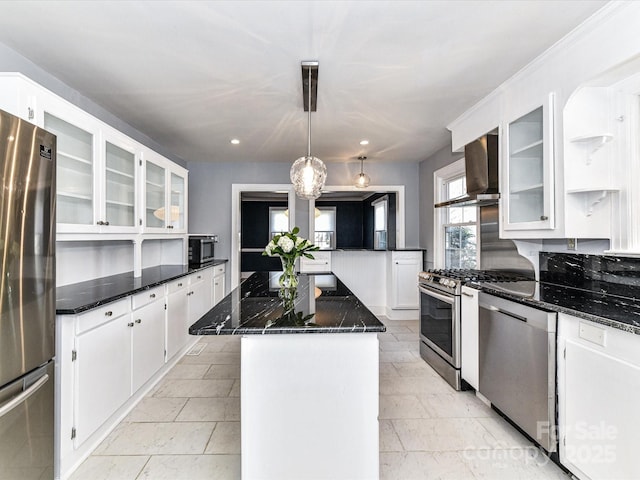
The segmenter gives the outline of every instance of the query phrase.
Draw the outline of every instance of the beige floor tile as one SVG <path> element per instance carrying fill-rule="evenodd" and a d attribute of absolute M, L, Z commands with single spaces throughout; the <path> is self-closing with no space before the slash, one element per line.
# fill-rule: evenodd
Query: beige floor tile
<path fill-rule="evenodd" d="M 240 379 L 240 364 L 232 364 L 230 365 L 211 365 L 207 371 L 203 378 L 208 379 Z"/>
<path fill-rule="evenodd" d="M 380 444 L 379 448 L 380 452 L 390 452 L 392 451 L 399 452 L 404 450 L 399 438 L 395 431 L 391 421 L 387 420 L 379 420 L 379 430 L 380 432 L 379 439 Z"/>
<path fill-rule="evenodd" d="M 467 417 L 495 417 L 497 414 L 492 411 L 488 406 L 483 403 L 476 397 L 474 392 L 456 392 L 452 390 L 449 392 L 422 396 L 420 400 L 431 416 L 444 418 Z"/>
<path fill-rule="evenodd" d="M 391 333 L 378 333 L 378 339 L 380 343 L 387 342 L 397 342 L 397 340 L 393 334 Z"/>
<path fill-rule="evenodd" d="M 411 363 L 415 362 L 419 359 L 414 352 L 406 351 L 381 351 L 379 356 L 380 362 L 397 363 Z"/>
<path fill-rule="evenodd" d="M 190 398 L 180 413 L 175 420 L 178 422 L 191 422 L 232 421 L 240 421 L 240 399 L 237 397 L 224 397 L 222 398 Z"/>
<path fill-rule="evenodd" d="M 430 418 L 431 416 L 421 403 L 417 396 L 413 395 L 380 395 L 379 404 L 379 419 L 421 418 Z"/>
<path fill-rule="evenodd" d="M 185 398 L 170 398 L 144 397 L 125 419 L 126 422 L 169 422 L 174 421 L 188 400 Z"/>
<path fill-rule="evenodd" d="M 408 342 L 402 341 L 395 342 L 380 342 L 380 351 L 405 351 L 419 353 L 419 345 L 418 341 L 412 341 Z"/>
<path fill-rule="evenodd" d="M 176 364 L 167 374 L 164 378 L 193 379 L 202 379 L 209 369 L 209 365 Z"/>
<path fill-rule="evenodd" d="M 424 395 L 440 393 L 447 393 L 451 388 L 448 384 L 441 379 L 427 376 L 421 377 L 381 377 L 381 382 L 379 387 L 380 395 Z"/>
<path fill-rule="evenodd" d="M 399 376 L 399 375 L 396 369 L 392 363 L 380 363 L 379 366 L 379 375 L 382 377 L 390 376 L 395 377 Z"/>
<path fill-rule="evenodd" d="M 386 333 L 392 333 L 397 338 L 397 334 L 410 334 L 412 333 L 410 329 L 406 326 L 402 325 L 397 325 L 394 320 L 393 322 L 386 323 Z"/>
<path fill-rule="evenodd" d="M 79 467 L 69 479 L 70 480 L 135 480 L 149 459 L 149 456 L 124 456 L 91 456 Z"/>
<path fill-rule="evenodd" d="M 556 465 L 536 447 L 501 449 L 468 449 L 460 453 L 463 461 L 473 473 L 475 478 L 479 480 L 509 480 L 513 479 L 526 480 L 569 480 L 569 476 Z"/>
<path fill-rule="evenodd" d="M 192 348 L 197 349 L 204 347 L 198 355 L 205 353 L 214 353 L 221 352 L 223 347 L 227 344 L 222 341 L 203 341 L 201 340 Z M 216 340 L 220 337 L 213 337 L 214 340 Z M 203 338 L 207 338 L 210 336 L 203 336 Z"/>
<path fill-rule="evenodd" d="M 413 362 L 394 363 L 399 375 L 403 377 L 412 377 L 427 376 L 440 379 L 444 382 L 441 376 L 436 372 L 427 363 L 420 359 Z M 448 390 L 451 390 L 450 386 Z"/>
<path fill-rule="evenodd" d="M 241 382 L 238 378 L 237 380 L 235 380 L 232 388 L 230 393 L 229 394 L 230 397 L 240 397 L 241 395 Z"/>
<path fill-rule="evenodd" d="M 161 455 L 163 456 L 152 456 L 137 480 L 241 480 L 241 461 L 239 455 Z"/>
<path fill-rule="evenodd" d="M 221 352 L 233 352 L 240 353 L 241 349 L 241 345 L 240 342 L 227 342 L 222 348 Z"/>
<path fill-rule="evenodd" d="M 496 414 L 488 418 L 477 418 L 478 422 L 495 438 L 497 443 L 492 446 L 499 448 L 527 447 L 533 445 L 530 441 L 504 419 Z"/>
<path fill-rule="evenodd" d="M 380 452 L 380 480 L 465 480 L 474 478 L 470 468 L 461 460 L 459 452 Z"/>
<path fill-rule="evenodd" d="M 406 450 L 411 451 L 461 451 L 471 448 L 490 448 L 496 444 L 495 438 L 474 418 L 433 418 L 429 419 L 397 419 L 392 421 L 396 432 Z"/>
<path fill-rule="evenodd" d="M 394 333 L 394 335 L 399 342 L 415 342 L 415 344 L 418 344 L 419 340 L 419 335 L 418 335 L 414 332 L 409 331 L 406 333 Z"/>
<path fill-rule="evenodd" d="M 202 454 L 216 423 L 136 423 L 120 424 L 98 447 L 95 451 L 95 455 L 150 455 L 173 454 Z"/>
<path fill-rule="evenodd" d="M 155 397 L 224 397 L 228 396 L 234 383 L 234 379 L 165 379 L 157 389 L 154 394 Z"/>
<path fill-rule="evenodd" d="M 194 356 L 185 356 L 180 360 L 179 364 L 204 364 L 208 365 L 221 364 L 235 364 L 239 363 L 240 356 L 239 353 L 233 352 L 209 352 L 204 351 L 200 355 Z"/>
<path fill-rule="evenodd" d="M 240 454 L 241 448 L 241 429 L 239 420 L 234 422 L 221 422 L 217 423 L 209 442 L 205 450 L 205 454 Z"/>

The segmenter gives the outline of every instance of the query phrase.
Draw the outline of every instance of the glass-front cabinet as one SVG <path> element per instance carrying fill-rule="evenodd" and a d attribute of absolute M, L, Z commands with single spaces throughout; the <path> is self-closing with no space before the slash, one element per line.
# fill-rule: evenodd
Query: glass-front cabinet
<path fill-rule="evenodd" d="M 144 224 L 146 232 L 181 233 L 186 232 L 186 204 L 187 174 L 186 170 L 160 157 L 147 152 L 147 156 L 145 160 L 145 195 Z"/>
<path fill-rule="evenodd" d="M 137 229 L 136 214 L 137 184 L 137 164 L 136 160 L 137 152 L 134 144 L 126 139 L 109 136 L 105 138 L 102 147 L 104 151 L 104 199 L 101 210 L 102 225 L 109 228 L 104 231 L 133 231 Z"/>
<path fill-rule="evenodd" d="M 551 94 L 546 102 L 503 126 L 502 171 L 502 211 L 501 232 L 503 237 L 509 237 L 509 231 L 528 230 L 545 230 L 554 228 L 554 220 L 553 143 L 553 95 Z"/>

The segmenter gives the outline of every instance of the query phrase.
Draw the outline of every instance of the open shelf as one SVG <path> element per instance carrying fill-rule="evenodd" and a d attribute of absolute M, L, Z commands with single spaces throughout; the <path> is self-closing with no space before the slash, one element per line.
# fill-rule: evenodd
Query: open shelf
<path fill-rule="evenodd" d="M 587 135 L 572 137 L 569 141 L 573 144 L 583 147 L 586 155 L 585 161 L 587 165 L 591 163 L 593 155 L 606 144 L 613 140 L 613 135 L 608 133 L 602 133 L 604 134 Z"/>
<path fill-rule="evenodd" d="M 540 139 L 535 141 L 517 149 L 512 151 L 510 154 L 511 157 L 522 156 L 525 154 L 532 152 L 535 152 L 536 147 L 542 146 L 544 140 Z"/>
<path fill-rule="evenodd" d="M 114 174 L 120 176 L 125 177 L 130 179 L 134 179 L 135 178 L 134 175 L 127 173 L 111 168 L 108 168 L 107 166 L 106 171 Z"/>
<path fill-rule="evenodd" d="M 621 188 L 613 187 L 604 187 L 600 188 L 593 188 L 575 189 L 567 190 L 567 194 L 578 195 L 582 195 L 586 197 L 586 210 L 585 215 L 588 217 L 592 215 L 595 207 L 600 203 L 611 193 L 619 192 Z"/>
<path fill-rule="evenodd" d="M 57 155 L 58 157 L 62 157 L 81 163 L 89 165 L 93 165 L 93 161 L 85 159 L 65 152 L 60 150 L 57 150 Z"/>
<path fill-rule="evenodd" d="M 538 184 L 529 185 L 522 187 L 514 188 L 510 190 L 510 194 L 528 193 L 538 191 L 542 189 L 544 184 L 540 183 L 536 183 Z"/>
<path fill-rule="evenodd" d="M 69 192 L 59 191 L 57 193 L 58 196 L 62 196 L 64 197 L 77 199 L 81 200 L 92 201 L 93 199 L 91 195 L 86 195 L 73 193 Z"/>

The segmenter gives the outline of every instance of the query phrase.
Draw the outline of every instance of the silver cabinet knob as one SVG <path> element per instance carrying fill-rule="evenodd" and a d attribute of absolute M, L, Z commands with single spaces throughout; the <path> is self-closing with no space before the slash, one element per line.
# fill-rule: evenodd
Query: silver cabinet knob
<path fill-rule="evenodd" d="M 136 324 L 140 324 L 142 320 L 140 319 L 136 319 L 135 322 Z"/>

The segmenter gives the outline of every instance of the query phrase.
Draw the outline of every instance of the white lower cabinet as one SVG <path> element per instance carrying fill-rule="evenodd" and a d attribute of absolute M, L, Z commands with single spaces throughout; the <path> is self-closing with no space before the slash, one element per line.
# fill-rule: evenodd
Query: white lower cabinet
<path fill-rule="evenodd" d="M 202 272 L 200 272 L 189 275 L 188 316 L 187 328 L 197 321 L 210 309 L 211 295 L 210 291 L 211 281 L 211 277 Z M 206 281 L 205 277 L 208 277 L 209 281 Z"/>
<path fill-rule="evenodd" d="M 478 391 L 479 387 L 479 314 L 478 297 L 479 291 L 472 288 L 463 286 L 461 294 L 461 374 L 463 379 Z"/>
<path fill-rule="evenodd" d="M 187 277 L 168 283 L 167 307 L 166 352 L 167 359 L 171 358 L 181 350 L 187 343 L 189 339 L 188 332 L 188 301 L 189 287 Z"/>
<path fill-rule="evenodd" d="M 630 480 L 638 478 L 637 452 L 640 448 L 640 416 L 636 414 L 638 397 L 640 393 L 640 339 L 637 335 L 560 313 L 558 328 L 558 386 L 560 462 L 581 480 L 594 480 L 605 479 Z"/>
<path fill-rule="evenodd" d="M 389 310 L 417 310 L 419 306 L 418 281 L 418 274 L 422 269 L 422 264 L 423 256 L 422 251 L 392 251 L 389 257 L 389 269 L 391 274 L 389 280 L 387 293 L 388 297 L 387 302 Z M 390 318 L 397 317 L 398 314 L 390 313 Z"/>
<path fill-rule="evenodd" d="M 75 356 L 74 411 L 75 422 L 71 428 L 67 428 L 64 434 L 74 437 L 74 448 L 84 443 L 131 395 L 131 333 L 129 325 L 131 320 L 129 312 L 81 334 L 76 337 Z"/>
<path fill-rule="evenodd" d="M 133 312 L 129 323 L 131 335 L 131 369 L 132 373 L 131 386 L 131 394 L 135 394 L 165 363 L 165 306 L 164 297 L 160 298 Z"/>
<path fill-rule="evenodd" d="M 216 265 L 214 269 L 212 281 L 212 306 L 214 306 L 220 302 L 225 296 L 225 288 L 226 284 L 225 279 L 225 265 Z"/>
<path fill-rule="evenodd" d="M 314 259 L 309 259 L 305 257 L 300 257 L 300 273 L 331 273 L 331 251 L 317 251 L 312 253 Z"/>

